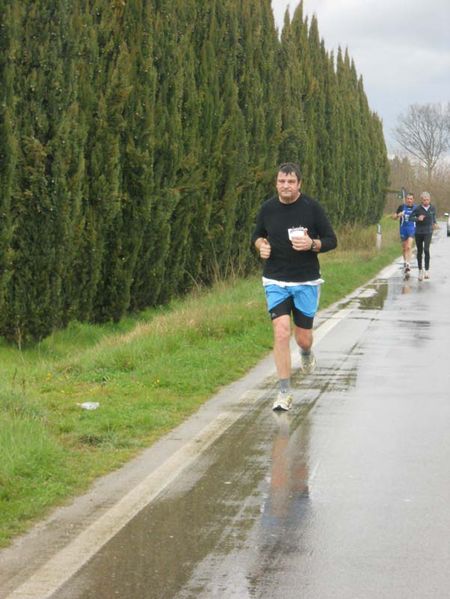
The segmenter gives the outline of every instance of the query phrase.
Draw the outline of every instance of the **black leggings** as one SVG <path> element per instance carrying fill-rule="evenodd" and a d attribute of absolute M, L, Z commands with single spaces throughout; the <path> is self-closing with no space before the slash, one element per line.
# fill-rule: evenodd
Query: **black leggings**
<path fill-rule="evenodd" d="M 425 258 L 424 262 L 425 270 L 429 270 L 430 262 L 430 249 L 429 251 L 432 235 L 432 233 L 427 234 L 415 233 L 415 238 L 417 249 L 417 257 L 418 269 L 422 271 L 422 259 L 423 253 Z"/>

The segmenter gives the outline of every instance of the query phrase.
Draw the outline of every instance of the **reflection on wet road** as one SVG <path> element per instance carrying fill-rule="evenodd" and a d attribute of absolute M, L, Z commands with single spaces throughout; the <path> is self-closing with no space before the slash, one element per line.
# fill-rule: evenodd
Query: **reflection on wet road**
<path fill-rule="evenodd" d="M 53 595 L 54 599 L 205 599 L 209 598 L 266 599 L 419 599 L 448 597 L 450 585 L 450 509 L 448 505 L 450 494 L 450 406 L 448 357 L 450 348 L 449 275 L 450 242 L 442 237 L 432 245 L 433 279 L 419 284 L 414 272 L 410 282 L 402 281 L 399 267 L 367 287 L 362 293 L 321 316 L 324 323 L 346 308 L 350 313 L 316 344 L 319 367 L 311 376 L 294 376 L 295 402 L 291 414 L 273 413 L 270 408 L 274 391 L 270 380 L 256 405 L 242 412 L 242 417 L 160 495 L 99 551 L 78 573 Z"/>

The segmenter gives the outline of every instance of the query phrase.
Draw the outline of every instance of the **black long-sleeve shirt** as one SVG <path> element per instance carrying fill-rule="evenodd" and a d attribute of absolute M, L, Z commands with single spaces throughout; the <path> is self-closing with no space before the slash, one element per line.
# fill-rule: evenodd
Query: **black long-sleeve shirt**
<path fill-rule="evenodd" d="M 275 196 L 264 202 L 257 217 L 256 225 L 252 237 L 253 244 L 258 238 L 266 238 L 271 246 L 271 254 L 264 264 L 263 275 L 268 278 L 285 282 L 303 282 L 315 280 L 320 277 L 320 268 L 317 251 L 298 251 L 293 249 L 288 232 L 288 228 L 301 227 L 307 228 L 307 233 L 311 239 L 321 239 L 321 253 L 334 249 L 337 245 L 337 239 L 328 217 L 318 201 L 302 194 L 292 204 L 284 204 Z"/>

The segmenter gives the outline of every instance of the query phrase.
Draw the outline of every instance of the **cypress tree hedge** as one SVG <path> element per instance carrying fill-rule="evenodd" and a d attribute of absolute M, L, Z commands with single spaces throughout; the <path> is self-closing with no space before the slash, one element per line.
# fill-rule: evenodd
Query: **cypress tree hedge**
<path fill-rule="evenodd" d="M 305 20 L 301 2 L 291 20 L 287 14 L 280 37 L 275 27 L 269 0 L 116 0 L 21 0 L 0 0 L 0 335 L 19 344 L 40 339 L 74 319 L 96 322 L 120 319 L 124 314 L 168 301 L 199 282 L 206 284 L 235 270 L 245 274 L 255 266 L 249 240 L 254 216 L 262 200 L 270 194 L 276 163 L 296 159 L 303 165 L 306 192 L 320 197 L 335 223 L 375 223 L 383 210 L 387 173 L 387 158 L 380 120 L 369 108 L 362 83 L 347 52 L 327 53 L 315 19 Z"/>

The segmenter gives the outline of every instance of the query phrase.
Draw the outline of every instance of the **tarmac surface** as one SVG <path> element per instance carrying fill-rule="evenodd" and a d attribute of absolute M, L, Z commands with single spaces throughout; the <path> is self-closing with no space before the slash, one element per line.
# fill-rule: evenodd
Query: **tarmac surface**
<path fill-rule="evenodd" d="M 289 413 L 272 413 L 271 406 L 276 390 L 272 356 L 266 358 L 245 377 L 210 400 L 197 414 L 124 468 L 96 482 L 91 491 L 55 513 L 0 554 L 0 599 L 204 599 L 215 598 L 258 599 L 447 599 L 450 594 L 450 368 L 450 241 L 442 230 L 433 238 L 430 281 L 418 282 L 416 269 L 407 281 L 403 281 L 399 260 L 358 291 L 318 316 L 315 334 L 315 351 L 319 367 L 309 376 L 294 373 L 294 405 Z M 296 368 L 300 360 L 293 347 Z"/>

